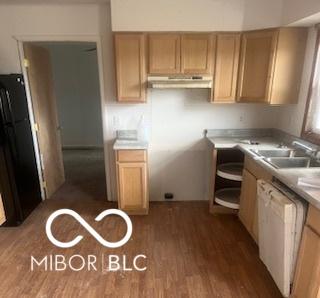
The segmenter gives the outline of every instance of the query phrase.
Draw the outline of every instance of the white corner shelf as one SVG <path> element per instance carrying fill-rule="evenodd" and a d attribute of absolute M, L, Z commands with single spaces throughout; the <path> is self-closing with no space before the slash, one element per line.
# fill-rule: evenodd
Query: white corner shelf
<path fill-rule="evenodd" d="M 217 176 L 230 180 L 235 181 L 242 181 L 242 175 L 243 167 L 243 163 L 224 163 L 226 164 L 222 164 L 217 167 Z"/>
<path fill-rule="evenodd" d="M 216 190 L 215 197 L 215 202 L 220 205 L 228 208 L 235 209 L 239 209 L 240 195 L 241 188 L 225 188 L 217 191 Z"/>

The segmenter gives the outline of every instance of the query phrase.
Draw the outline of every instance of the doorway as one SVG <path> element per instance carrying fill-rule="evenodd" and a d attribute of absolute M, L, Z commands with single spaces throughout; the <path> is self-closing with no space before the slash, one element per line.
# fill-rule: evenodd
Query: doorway
<path fill-rule="evenodd" d="M 103 142 L 103 131 L 97 47 L 95 42 L 27 42 L 22 45 L 27 63 L 27 72 L 37 133 L 37 139 L 39 146 L 41 167 L 45 190 L 46 198 L 64 199 L 68 198 L 81 199 L 106 200 L 107 196 Z"/>

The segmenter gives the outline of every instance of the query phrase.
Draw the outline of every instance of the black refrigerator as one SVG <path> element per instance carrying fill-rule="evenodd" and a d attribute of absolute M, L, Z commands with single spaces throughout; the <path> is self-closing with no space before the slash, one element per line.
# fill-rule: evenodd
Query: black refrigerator
<path fill-rule="evenodd" d="M 13 226 L 21 224 L 26 218 L 37 206 L 41 201 L 41 194 L 39 178 L 36 161 L 31 126 L 29 116 L 28 106 L 23 77 L 21 74 L 11 74 L 9 75 L 0 75 L 0 189 L 6 216 L 6 221 L 4 226 Z"/>

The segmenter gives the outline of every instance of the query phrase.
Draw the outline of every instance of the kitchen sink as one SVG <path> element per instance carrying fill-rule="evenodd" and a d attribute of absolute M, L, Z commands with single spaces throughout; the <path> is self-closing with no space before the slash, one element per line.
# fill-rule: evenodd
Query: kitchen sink
<path fill-rule="evenodd" d="M 320 167 L 320 162 L 317 161 L 313 159 L 306 157 L 272 157 L 264 159 L 273 166 L 278 169 L 282 169 L 287 168 L 285 169 L 292 168 L 307 168 Z"/>
<path fill-rule="evenodd" d="M 252 152 L 266 158 L 279 157 L 308 157 L 306 153 L 302 151 L 290 149 L 273 149 L 267 150 L 269 149 L 261 150 L 251 149 Z"/>

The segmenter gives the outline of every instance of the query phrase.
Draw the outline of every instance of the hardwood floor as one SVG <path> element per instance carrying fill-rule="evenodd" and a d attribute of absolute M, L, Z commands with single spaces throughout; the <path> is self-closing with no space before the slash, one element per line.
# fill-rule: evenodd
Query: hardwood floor
<path fill-rule="evenodd" d="M 237 218 L 233 216 L 213 216 L 208 213 L 208 204 L 204 202 L 187 202 L 151 203 L 149 216 L 132 216 L 133 232 L 131 240 L 121 248 L 113 249 L 104 248 L 74 219 L 66 215 L 57 218 L 53 226 L 54 235 L 60 240 L 70 240 L 81 233 L 85 237 L 76 247 L 65 249 L 55 247 L 47 238 L 45 232 L 45 221 L 54 210 L 61 208 L 70 208 L 76 211 L 106 239 L 116 241 L 125 234 L 125 226 L 119 217 L 109 217 L 98 223 L 93 220 L 104 209 L 114 207 L 112 203 L 82 199 L 56 199 L 43 202 L 19 228 L 0 228 L 0 263 L 1 297 L 282 297 L 259 257 L 257 247 Z M 105 270 L 92 272 L 86 270 L 74 272 L 70 269 L 58 272 L 46 272 L 42 267 L 31 272 L 30 265 L 31 255 L 38 258 L 52 254 L 62 254 L 67 257 L 75 254 L 88 255 L 115 254 L 120 255 L 125 254 L 129 259 L 138 254 L 145 254 L 147 258 L 147 270 L 143 272 L 134 271 L 130 272 L 109 272 Z"/>

